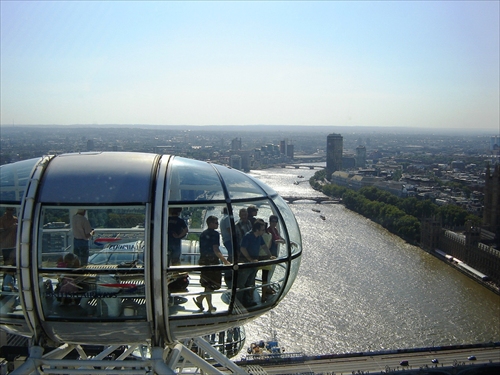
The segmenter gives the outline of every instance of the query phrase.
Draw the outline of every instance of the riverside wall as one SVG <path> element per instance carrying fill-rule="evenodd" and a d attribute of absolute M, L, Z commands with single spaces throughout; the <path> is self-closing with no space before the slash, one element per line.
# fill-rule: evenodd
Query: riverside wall
<path fill-rule="evenodd" d="M 447 230 L 443 230 L 440 234 L 437 243 L 437 248 L 458 259 L 480 272 L 488 276 L 490 280 L 498 286 L 500 285 L 500 251 L 492 247 L 476 241 L 472 241 L 465 235 L 460 234 Z"/>

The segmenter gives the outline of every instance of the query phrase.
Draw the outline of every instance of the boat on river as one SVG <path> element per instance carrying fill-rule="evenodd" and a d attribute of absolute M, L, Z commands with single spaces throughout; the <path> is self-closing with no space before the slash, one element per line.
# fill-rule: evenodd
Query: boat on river
<path fill-rule="evenodd" d="M 257 355 L 255 356 L 274 354 L 279 354 L 285 351 L 284 348 L 279 347 L 278 341 L 273 340 L 267 341 L 262 340 L 258 342 L 251 343 L 246 352 L 250 355 Z"/>
<path fill-rule="evenodd" d="M 272 339 L 267 341 L 261 340 L 260 341 L 251 343 L 247 350 L 247 355 L 242 357 L 242 361 L 251 361 L 254 363 L 258 363 L 262 361 L 266 363 L 272 362 L 289 361 L 303 361 L 306 355 L 302 352 L 285 352 L 284 347 L 281 347 L 276 336 L 276 332 L 274 332 Z"/>

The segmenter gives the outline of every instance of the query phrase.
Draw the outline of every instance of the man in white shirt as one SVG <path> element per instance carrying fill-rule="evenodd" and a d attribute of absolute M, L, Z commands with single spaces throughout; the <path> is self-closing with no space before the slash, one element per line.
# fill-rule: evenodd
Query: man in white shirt
<path fill-rule="evenodd" d="M 73 253 L 78 256 L 81 266 L 87 265 L 88 261 L 89 253 L 89 247 L 88 240 L 94 235 L 94 231 L 85 215 L 86 211 L 85 209 L 79 209 L 72 219 L 72 226 L 74 241 L 74 248 Z"/>

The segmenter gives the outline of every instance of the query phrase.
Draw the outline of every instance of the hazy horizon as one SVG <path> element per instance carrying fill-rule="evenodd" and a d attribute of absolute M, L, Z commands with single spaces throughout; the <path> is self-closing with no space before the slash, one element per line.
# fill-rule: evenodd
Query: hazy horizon
<path fill-rule="evenodd" d="M 500 1 L 362 1 L 180 2 L 175 1 L 127 2 L 56 2 L 0 1 L 0 8 L 0 91 L 1 125 L 96 126 L 282 126 L 394 128 L 412 132 L 414 128 L 442 132 L 456 131 L 500 133 Z"/>
<path fill-rule="evenodd" d="M 3 128 L 68 128 L 89 128 L 112 129 L 112 128 L 163 129 L 213 131 L 232 131 L 241 130 L 247 132 L 255 132 L 256 129 L 260 132 L 272 132 L 283 131 L 298 132 L 321 133 L 353 133 L 406 134 L 425 135 L 429 134 L 444 135 L 467 135 L 490 136 L 500 136 L 500 129 L 497 130 L 473 128 L 462 129 L 454 128 L 399 127 L 369 126 L 344 126 L 322 125 L 269 125 L 261 124 L 239 125 L 195 125 L 183 124 L 179 125 L 149 124 L 68 124 L 64 125 L 50 124 L 24 124 L 8 125 L 0 125 Z"/>

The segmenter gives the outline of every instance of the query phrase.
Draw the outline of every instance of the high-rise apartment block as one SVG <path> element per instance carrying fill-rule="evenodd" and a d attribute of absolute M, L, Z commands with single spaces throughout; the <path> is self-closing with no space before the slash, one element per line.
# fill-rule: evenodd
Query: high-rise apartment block
<path fill-rule="evenodd" d="M 336 171 L 342 170 L 342 165 L 343 143 L 343 137 L 339 134 L 332 133 L 327 136 L 327 162 L 326 169 L 330 174 Z"/>
<path fill-rule="evenodd" d="M 280 153 L 291 159 L 293 159 L 294 155 L 294 145 L 290 143 L 289 143 L 288 139 L 287 139 L 280 141 Z"/>

